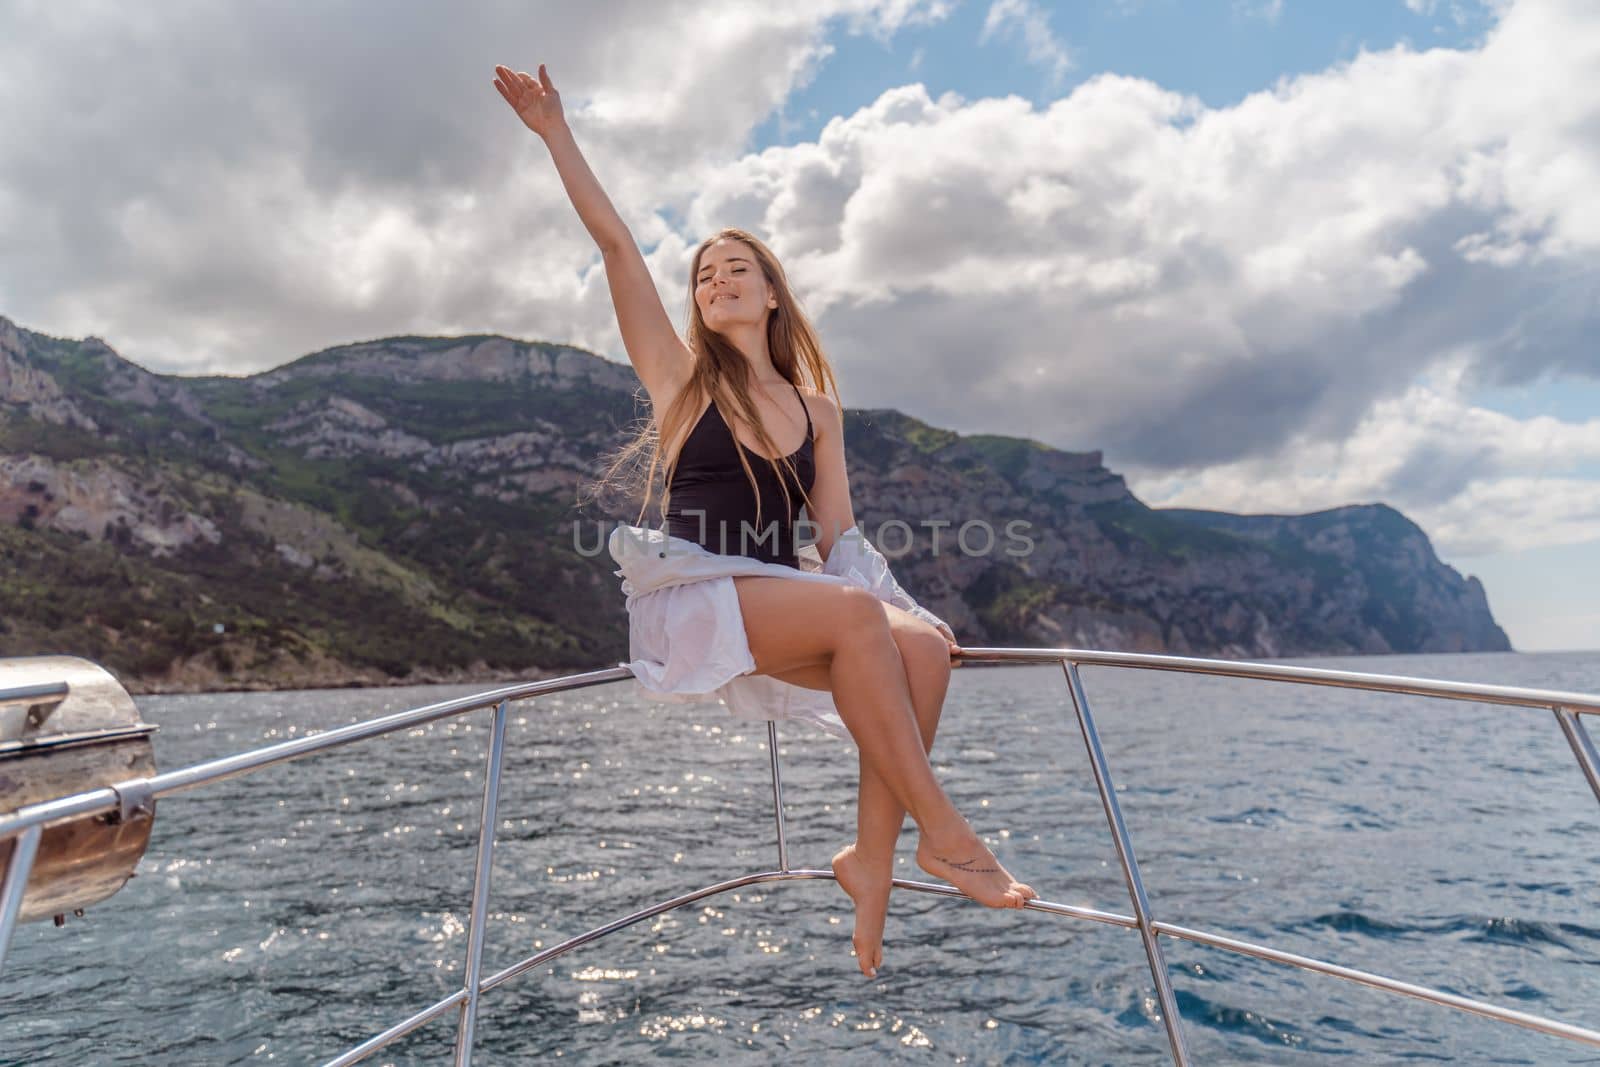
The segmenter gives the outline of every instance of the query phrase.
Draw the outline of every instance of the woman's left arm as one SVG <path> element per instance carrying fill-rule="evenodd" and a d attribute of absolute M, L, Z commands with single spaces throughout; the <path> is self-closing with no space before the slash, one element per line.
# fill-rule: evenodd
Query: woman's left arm
<path fill-rule="evenodd" d="M 831 558 L 839 538 L 856 526 L 850 495 L 844 450 L 842 413 L 831 397 L 816 391 L 809 397 L 814 424 L 819 426 L 814 443 L 815 480 L 810 495 L 812 507 L 808 508 L 808 516 L 818 529 L 817 547 L 824 564 Z M 877 560 L 878 567 L 866 566 L 869 572 L 882 571 L 881 579 L 885 590 L 879 596 L 931 623 L 945 635 L 954 656 L 961 650 L 948 624 L 919 605 L 900 588 L 875 548 L 866 547 L 863 535 L 856 553 L 863 551 Z"/>
<path fill-rule="evenodd" d="M 818 528 L 817 550 L 824 561 L 828 559 L 838 537 L 855 525 L 844 452 L 842 411 L 832 398 L 822 391 L 809 391 L 808 401 L 816 431 L 813 451 L 815 475 L 806 515 Z"/>

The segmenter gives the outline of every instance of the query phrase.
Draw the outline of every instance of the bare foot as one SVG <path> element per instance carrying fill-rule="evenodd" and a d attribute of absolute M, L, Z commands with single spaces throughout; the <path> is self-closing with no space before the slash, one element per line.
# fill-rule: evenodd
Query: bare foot
<path fill-rule="evenodd" d="M 882 961 L 882 938 L 892 883 L 892 866 L 879 871 L 857 854 L 853 844 L 842 849 L 833 857 L 832 868 L 840 885 L 853 900 L 855 911 L 853 943 L 860 968 L 866 977 L 875 978 Z"/>
<path fill-rule="evenodd" d="M 1029 886 L 1015 880 L 977 836 L 968 830 L 964 837 L 957 836 L 936 845 L 924 837 L 919 842 L 916 855 L 918 865 L 926 872 L 950 882 L 967 895 L 985 906 L 997 908 L 1021 908 L 1026 900 L 1035 898 L 1039 895 Z"/>

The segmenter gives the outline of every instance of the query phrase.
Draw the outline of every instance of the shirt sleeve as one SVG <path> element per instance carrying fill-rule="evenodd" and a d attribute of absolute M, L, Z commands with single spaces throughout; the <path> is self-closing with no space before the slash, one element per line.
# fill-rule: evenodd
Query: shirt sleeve
<path fill-rule="evenodd" d="M 952 628 L 942 619 L 922 606 L 900 586 L 891 571 L 887 560 L 871 543 L 856 525 L 838 536 L 821 568 L 824 573 L 842 577 L 868 590 L 878 599 L 904 610 L 937 628 L 951 641 L 955 640 Z"/>

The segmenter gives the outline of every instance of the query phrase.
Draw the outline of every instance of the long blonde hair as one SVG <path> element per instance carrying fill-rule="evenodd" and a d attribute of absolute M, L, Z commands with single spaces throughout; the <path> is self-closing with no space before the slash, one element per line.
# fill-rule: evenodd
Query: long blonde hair
<path fill-rule="evenodd" d="M 768 351 L 773 366 L 786 381 L 832 394 L 836 404 L 840 403 L 836 379 L 815 330 L 789 286 L 783 268 L 766 244 L 749 232 L 738 228 L 724 228 L 702 242 L 692 258 L 688 284 L 686 343 L 693 355 L 691 378 L 655 420 L 646 420 L 643 428 L 615 456 L 596 486 L 610 486 L 617 471 L 631 463 L 642 467 L 648 454 L 648 468 L 644 475 L 644 497 L 635 523 L 642 523 L 652 498 L 658 472 L 662 478 L 661 514 L 664 518 L 670 499 L 669 485 L 679 457 L 663 460 L 663 442 L 676 440 L 705 408 L 708 397 L 717 404 L 719 411 L 754 429 L 760 450 L 768 454 L 779 452 L 750 397 L 750 362 L 729 340 L 706 325 L 695 297 L 696 279 L 703 253 L 718 240 L 733 239 L 749 245 L 778 302 L 767 320 Z M 793 510 L 784 469 L 794 474 L 808 508 L 811 500 L 788 455 L 772 459 L 760 456 L 770 464 L 784 494 L 786 509 Z M 760 527 L 760 492 L 743 447 L 735 449 L 757 501 L 756 526 Z M 732 419 L 727 422 L 737 444 Z"/>

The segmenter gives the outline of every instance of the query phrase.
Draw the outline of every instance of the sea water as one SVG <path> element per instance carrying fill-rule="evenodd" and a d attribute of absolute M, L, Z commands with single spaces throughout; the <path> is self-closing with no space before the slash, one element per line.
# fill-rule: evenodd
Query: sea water
<path fill-rule="evenodd" d="M 1155 916 L 1594 1028 L 1600 1027 L 1600 812 L 1550 711 L 1088 667 L 1085 682 Z M 478 712 L 160 800 L 153 838 L 134 881 L 79 919 L 20 927 L 0 982 L 0 1064 L 307 1064 L 328 1059 L 460 988 L 490 713 Z M 787 1052 L 828 1063 L 1169 1063 L 1150 972 L 1135 932 L 1054 915 L 984 909 L 968 901 L 897 891 L 879 978 L 863 979 L 851 958 L 849 901 L 831 881 L 763 885 L 710 899 L 585 946 L 487 994 L 480 1010 L 475 1063 L 631 1063 L 658 1056 L 757 1064 Z M 732 720 L 720 705 L 653 705 L 624 682 L 511 706 L 484 963 L 485 975 L 644 904 L 777 864 L 765 727 Z M 1059 667 L 964 667 L 954 672 L 934 760 L 949 793 L 1012 871 L 1054 902 L 1132 912 Z M 1195 1063 L 1594 1063 L 1597 1050 L 1323 976 L 1163 938 Z M 472 687 L 142 697 L 163 770 L 474 691 Z M 791 863 L 820 868 L 853 833 L 856 756 L 850 742 L 795 726 L 780 731 Z M 1600 693 L 1600 653 L 1362 658 L 1301 663 L 1368 671 Z M 371 1063 L 449 1063 L 454 1012 L 373 1056 Z M 915 829 L 907 826 L 897 874 L 927 880 L 910 862 Z"/>

